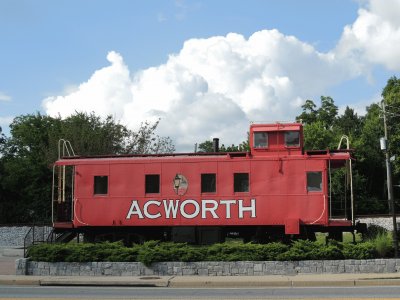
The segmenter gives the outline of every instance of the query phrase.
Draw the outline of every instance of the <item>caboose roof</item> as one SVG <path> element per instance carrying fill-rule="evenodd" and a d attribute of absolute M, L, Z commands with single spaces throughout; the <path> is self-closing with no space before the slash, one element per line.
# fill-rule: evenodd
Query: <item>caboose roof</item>
<path fill-rule="evenodd" d="M 276 131 L 300 131 L 302 127 L 302 124 L 298 123 L 276 123 L 272 124 L 252 124 L 250 128 L 251 128 L 252 131 L 257 131 L 269 132 Z"/>

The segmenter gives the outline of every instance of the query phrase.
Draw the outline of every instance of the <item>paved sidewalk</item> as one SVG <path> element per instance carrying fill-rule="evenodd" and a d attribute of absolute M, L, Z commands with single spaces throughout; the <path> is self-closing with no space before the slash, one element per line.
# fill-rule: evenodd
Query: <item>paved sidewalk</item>
<path fill-rule="evenodd" d="M 0 247 L 0 275 L 15 275 L 16 273 L 15 260 L 23 257 L 23 249 L 18 248 Z"/>
<path fill-rule="evenodd" d="M 97 277 L 79 276 L 30 276 L 0 275 L 0 285 L 31 285 L 54 286 L 60 285 L 77 286 L 121 286 L 154 287 L 189 288 L 214 287 L 216 288 L 229 287 L 235 288 L 248 287 L 309 287 L 313 286 L 317 287 L 332 286 L 400 286 L 400 274 L 396 273 L 386 273 L 384 274 L 336 274 L 314 275 L 305 275 L 283 276 L 278 275 L 262 276 L 166 276 L 154 276 L 132 277 L 120 276 L 122 277 L 108 276 Z"/>

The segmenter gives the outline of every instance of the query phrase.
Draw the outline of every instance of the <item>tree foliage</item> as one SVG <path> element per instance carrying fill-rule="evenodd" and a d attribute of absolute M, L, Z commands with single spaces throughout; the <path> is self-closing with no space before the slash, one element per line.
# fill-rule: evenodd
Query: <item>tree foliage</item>
<path fill-rule="evenodd" d="M 400 123 L 400 80 L 394 76 L 389 79 L 387 84 L 382 92 L 382 96 L 386 106 L 386 115 L 388 130 L 388 136 L 389 142 L 388 144 L 391 155 L 394 156 L 393 168 L 396 176 L 400 176 L 400 132 L 398 124 Z"/>
<path fill-rule="evenodd" d="M 136 132 L 131 132 L 128 139 L 126 143 L 126 147 L 124 151 L 127 153 L 138 154 L 149 154 L 172 153 L 175 151 L 175 147 L 169 137 L 161 137 L 155 134 L 155 131 L 159 123 L 159 120 L 154 123 L 147 122 L 141 123 L 140 129 Z"/>
<path fill-rule="evenodd" d="M 243 152 L 250 151 L 249 140 L 249 135 L 247 139 L 238 145 L 233 144 L 229 146 L 225 146 L 224 144 L 221 145 L 219 149 L 220 152 Z M 213 152 L 213 141 L 209 140 L 207 140 L 199 144 L 198 148 L 198 152 L 202 152 L 209 153 Z"/>

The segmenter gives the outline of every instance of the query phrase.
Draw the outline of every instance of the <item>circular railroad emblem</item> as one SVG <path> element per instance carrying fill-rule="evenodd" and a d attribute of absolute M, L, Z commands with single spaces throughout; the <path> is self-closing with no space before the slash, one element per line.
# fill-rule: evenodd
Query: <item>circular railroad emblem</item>
<path fill-rule="evenodd" d="M 173 180 L 173 187 L 176 194 L 181 196 L 185 194 L 187 190 L 188 186 L 188 182 L 185 176 L 181 174 L 176 174 L 176 175 Z"/>

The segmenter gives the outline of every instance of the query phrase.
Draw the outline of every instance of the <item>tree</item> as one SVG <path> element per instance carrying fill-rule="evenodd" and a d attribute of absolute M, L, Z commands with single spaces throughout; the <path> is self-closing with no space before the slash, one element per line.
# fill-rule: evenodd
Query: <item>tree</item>
<path fill-rule="evenodd" d="M 10 126 L 10 130 L 12 137 L 7 140 L 2 150 L 2 160 L 3 164 L 2 177 L 1 181 L 3 196 L 0 203 L 0 217 L 3 222 L 30 222 L 34 218 L 42 220 L 48 219 L 50 206 L 49 201 L 51 193 L 51 172 L 47 163 L 46 156 L 46 151 L 49 146 L 48 129 L 52 128 L 53 118 L 36 114 L 16 117 Z"/>
<path fill-rule="evenodd" d="M 359 173 L 365 177 L 365 188 L 367 196 L 365 200 L 366 203 L 373 201 L 381 203 L 377 206 L 383 207 L 382 211 L 373 210 L 372 205 L 371 206 L 371 212 L 378 212 L 382 213 L 387 212 L 387 201 L 385 200 L 385 190 L 384 186 L 385 182 L 386 174 L 384 162 L 384 154 L 380 149 L 379 140 L 383 135 L 383 122 L 381 118 L 381 107 L 377 104 L 373 104 L 367 107 L 367 112 L 364 118 L 361 134 L 354 141 L 356 167 Z"/>
<path fill-rule="evenodd" d="M 336 127 L 340 132 L 348 136 L 353 140 L 352 136 L 353 137 L 355 138 L 360 136 L 361 135 L 364 118 L 360 117 L 355 113 L 353 109 L 348 106 L 346 106 L 346 108 L 343 114 L 343 115 L 337 117 L 336 122 L 335 120 Z"/>
<path fill-rule="evenodd" d="M 225 146 L 224 144 L 221 145 L 219 151 L 222 152 L 241 152 L 250 151 L 249 143 L 248 141 L 244 141 L 238 145 L 237 146 L 233 144 L 229 146 Z M 198 152 L 202 152 L 209 153 L 214 152 L 213 147 L 213 143 L 210 139 L 199 144 L 198 148 Z"/>
<path fill-rule="evenodd" d="M 335 122 L 337 115 L 338 111 L 338 107 L 334 104 L 334 100 L 331 97 L 327 96 L 321 96 L 321 105 L 317 112 L 317 120 L 323 123 L 326 128 L 329 128 L 333 126 Z"/>
<path fill-rule="evenodd" d="M 307 150 L 314 150 L 327 149 L 332 148 L 335 141 L 336 140 L 333 131 L 326 129 L 324 123 L 320 121 L 316 121 L 316 122 L 304 125 L 304 148 Z"/>
<path fill-rule="evenodd" d="M 207 140 L 199 144 L 198 148 L 198 152 L 202 152 L 209 153 L 213 152 L 213 142 L 211 140 Z"/>
<path fill-rule="evenodd" d="M 382 96 L 386 106 L 386 115 L 388 130 L 388 142 L 389 150 L 391 154 L 395 158 L 393 162 L 393 169 L 395 177 L 400 177 L 400 132 L 398 124 L 400 123 L 400 80 L 393 75 L 388 81 L 385 87 L 382 92 Z M 383 130 L 381 135 L 383 137 Z"/>
<path fill-rule="evenodd" d="M 336 120 L 338 109 L 331 97 L 325 96 L 321 96 L 321 106 L 318 108 L 312 100 L 306 100 L 305 104 L 302 106 L 303 112 L 295 118 L 299 122 L 301 121 L 304 125 L 304 149 L 309 150 L 326 149 L 335 147 L 335 145 L 340 139 L 334 129 L 334 125 Z"/>
<path fill-rule="evenodd" d="M 305 104 L 301 106 L 303 110 L 303 111 L 300 115 L 296 117 L 296 121 L 305 124 L 311 124 L 317 121 L 317 112 L 315 103 L 311 100 L 306 100 Z"/>
<path fill-rule="evenodd" d="M 175 147 L 169 137 L 161 137 L 155 134 L 155 129 L 158 127 L 160 119 L 153 124 L 147 121 L 142 123 L 138 131 L 137 132 L 129 131 L 129 136 L 126 142 L 125 153 L 140 154 L 152 154 L 171 153 L 175 152 Z"/>
<path fill-rule="evenodd" d="M 76 153 L 80 155 L 97 155 L 120 154 L 125 152 L 125 140 L 130 136 L 130 132 L 127 128 L 115 121 L 112 116 L 107 116 L 104 120 L 92 112 L 91 114 L 83 113 L 76 113 L 68 117 L 64 120 L 59 119 L 55 120 L 60 124 L 60 128 L 51 132 L 52 136 L 51 137 L 53 143 L 58 142 L 61 137 L 70 141 Z"/>

